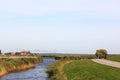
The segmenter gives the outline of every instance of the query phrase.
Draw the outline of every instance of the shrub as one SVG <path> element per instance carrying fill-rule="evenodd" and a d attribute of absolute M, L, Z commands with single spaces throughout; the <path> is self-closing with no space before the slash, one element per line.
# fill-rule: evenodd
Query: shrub
<path fill-rule="evenodd" d="M 106 60 L 107 56 L 107 50 L 103 49 L 96 50 L 96 54 L 95 52 L 96 57 L 100 59 L 101 58 L 105 58 Z"/>

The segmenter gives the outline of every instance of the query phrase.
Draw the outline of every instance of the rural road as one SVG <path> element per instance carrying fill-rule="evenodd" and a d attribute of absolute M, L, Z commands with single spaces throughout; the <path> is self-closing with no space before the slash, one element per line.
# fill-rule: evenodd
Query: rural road
<path fill-rule="evenodd" d="M 120 62 L 110 61 L 111 60 L 99 59 L 93 59 L 91 60 L 97 63 L 102 64 L 109 66 L 116 67 L 116 68 L 120 68 Z"/>

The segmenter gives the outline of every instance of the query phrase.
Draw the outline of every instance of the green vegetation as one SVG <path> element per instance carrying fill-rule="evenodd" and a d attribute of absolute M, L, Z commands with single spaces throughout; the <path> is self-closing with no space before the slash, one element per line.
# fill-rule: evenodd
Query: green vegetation
<path fill-rule="evenodd" d="M 100 50 L 96 50 L 96 54 L 95 54 L 97 58 L 101 59 L 102 58 L 106 59 L 107 57 L 107 50 L 103 49 L 98 49 Z"/>
<path fill-rule="evenodd" d="M 80 56 L 56 56 L 55 59 L 58 60 L 81 60 L 83 58 Z"/>
<path fill-rule="evenodd" d="M 110 55 L 108 58 L 108 60 L 116 61 L 120 62 L 120 55 Z"/>
<path fill-rule="evenodd" d="M 80 61 L 74 61 L 70 63 L 65 65 L 63 70 L 65 75 L 67 76 L 68 80 L 120 80 L 120 76 L 119 72 L 120 74 L 120 69 L 107 66 L 95 63 L 90 60 L 84 60 Z"/>
<path fill-rule="evenodd" d="M 119 72 L 120 74 L 120 69 L 118 68 L 114 68 L 112 67 L 99 64 L 96 63 L 91 61 L 92 60 L 86 59 L 88 60 L 73 60 L 75 61 L 67 60 L 60 60 L 48 67 L 47 74 L 48 72 L 50 80 L 120 80 L 120 76 L 119 78 L 120 75 Z"/>
<path fill-rule="evenodd" d="M 75 60 L 88 59 L 92 59 L 97 57 L 93 54 L 41 54 L 42 57 L 55 57 L 56 60 Z"/>
<path fill-rule="evenodd" d="M 40 58 L 0 58 L 0 76 L 2 76 L 6 74 L 7 73 L 11 72 L 24 70 L 32 67 L 35 67 L 36 63 L 37 63 L 42 61 L 42 58 L 38 57 Z"/>
<path fill-rule="evenodd" d="M 66 62 L 66 60 L 60 60 L 56 62 L 48 67 L 47 71 L 46 71 L 49 75 L 49 79 L 52 80 L 65 80 L 65 78 L 62 72 L 62 69 L 64 65 Z"/>

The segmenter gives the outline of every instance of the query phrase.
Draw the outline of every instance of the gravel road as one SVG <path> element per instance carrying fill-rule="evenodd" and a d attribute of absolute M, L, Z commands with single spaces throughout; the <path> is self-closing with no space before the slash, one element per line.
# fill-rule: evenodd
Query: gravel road
<path fill-rule="evenodd" d="M 110 61 L 111 60 L 99 59 L 93 59 L 91 60 L 97 63 L 102 64 L 109 66 L 116 67 L 116 68 L 120 68 L 120 62 Z"/>

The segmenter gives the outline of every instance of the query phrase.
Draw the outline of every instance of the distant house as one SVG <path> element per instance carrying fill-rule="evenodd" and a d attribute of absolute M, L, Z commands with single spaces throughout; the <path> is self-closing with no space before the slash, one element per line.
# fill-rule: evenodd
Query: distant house
<path fill-rule="evenodd" d="M 11 52 L 11 55 L 16 55 L 17 52 Z"/>
<path fill-rule="evenodd" d="M 23 51 L 19 52 L 11 52 L 11 55 L 31 55 L 31 52 L 29 51 Z"/>
<path fill-rule="evenodd" d="M 23 51 L 19 53 L 21 54 L 19 55 L 30 55 L 32 53 L 29 51 Z"/>

